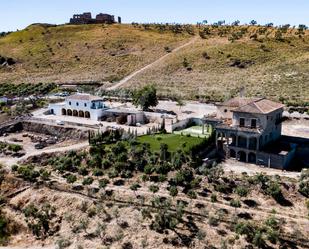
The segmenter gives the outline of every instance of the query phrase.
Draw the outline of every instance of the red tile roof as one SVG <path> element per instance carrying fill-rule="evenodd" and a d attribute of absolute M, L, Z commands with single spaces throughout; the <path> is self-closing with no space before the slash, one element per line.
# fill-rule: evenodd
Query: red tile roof
<path fill-rule="evenodd" d="M 257 101 L 263 98 L 250 98 L 240 97 L 236 97 L 231 99 L 230 99 L 226 101 L 221 104 L 218 105 L 223 106 L 234 107 L 236 108 L 246 105 L 255 101 Z"/>
<path fill-rule="evenodd" d="M 262 114 L 266 114 L 270 113 L 279 109 L 281 109 L 285 106 L 283 104 L 279 103 L 266 99 L 259 99 L 257 100 L 239 107 L 233 110 L 233 112 L 253 113 Z"/>

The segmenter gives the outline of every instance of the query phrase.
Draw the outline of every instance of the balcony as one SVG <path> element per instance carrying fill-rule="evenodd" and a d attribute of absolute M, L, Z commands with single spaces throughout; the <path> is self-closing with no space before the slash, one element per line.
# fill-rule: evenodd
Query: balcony
<path fill-rule="evenodd" d="M 218 130 L 224 130 L 235 131 L 239 131 L 253 133 L 258 133 L 258 134 L 262 133 L 263 129 L 261 126 L 258 126 L 254 128 L 249 127 L 245 126 L 234 125 L 230 125 L 220 124 L 222 125 L 217 125 L 216 128 Z"/>

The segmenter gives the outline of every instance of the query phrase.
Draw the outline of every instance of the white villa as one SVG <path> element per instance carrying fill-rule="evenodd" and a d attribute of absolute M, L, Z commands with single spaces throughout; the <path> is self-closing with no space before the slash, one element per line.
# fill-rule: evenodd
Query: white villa
<path fill-rule="evenodd" d="M 99 97 L 88 94 L 77 94 L 67 97 L 63 103 L 49 104 L 49 113 L 54 115 L 61 116 L 61 115 L 68 116 L 72 116 L 77 117 L 86 118 L 97 121 L 102 117 L 105 110 L 108 109 L 104 104 L 103 99 Z"/>

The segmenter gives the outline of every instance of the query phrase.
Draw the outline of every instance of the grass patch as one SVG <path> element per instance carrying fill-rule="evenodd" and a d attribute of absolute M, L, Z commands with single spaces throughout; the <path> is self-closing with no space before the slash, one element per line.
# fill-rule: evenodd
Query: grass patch
<path fill-rule="evenodd" d="M 138 138 L 138 142 L 142 143 L 146 143 L 150 144 L 151 150 L 155 152 L 159 152 L 160 150 L 160 144 L 164 143 L 168 145 L 168 148 L 169 152 L 175 152 L 180 149 L 185 149 L 183 150 L 188 151 L 194 146 L 200 144 L 203 140 L 204 139 L 195 137 L 187 136 L 183 136 L 176 134 L 158 134 L 154 135 L 148 135 L 142 136 Z"/>

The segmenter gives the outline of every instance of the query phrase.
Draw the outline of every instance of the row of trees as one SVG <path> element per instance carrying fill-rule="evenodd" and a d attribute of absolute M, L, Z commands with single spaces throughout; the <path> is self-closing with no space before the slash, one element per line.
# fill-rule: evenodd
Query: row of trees
<path fill-rule="evenodd" d="M 289 24 L 274 26 L 274 23 L 259 24 L 258 23 L 256 20 L 252 20 L 248 23 L 249 24 L 245 23 L 242 25 L 245 26 L 249 25 L 254 26 L 259 25 L 257 26 L 262 26 L 270 28 L 271 27 L 284 28 L 288 27 L 288 28 L 292 27 L 293 29 L 297 28 L 298 29 L 306 30 L 309 28 L 304 24 L 300 24 L 297 26 L 293 26 L 293 27 Z M 242 23 L 238 20 L 236 20 L 232 22 L 229 24 L 224 20 L 220 20 L 216 22 L 212 23 L 210 23 L 206 20 L 203 21 L 198 23 L 198 26 L 210 26 L 214 27 L 225 26 L 240 26 L 241 24 Z"/>

